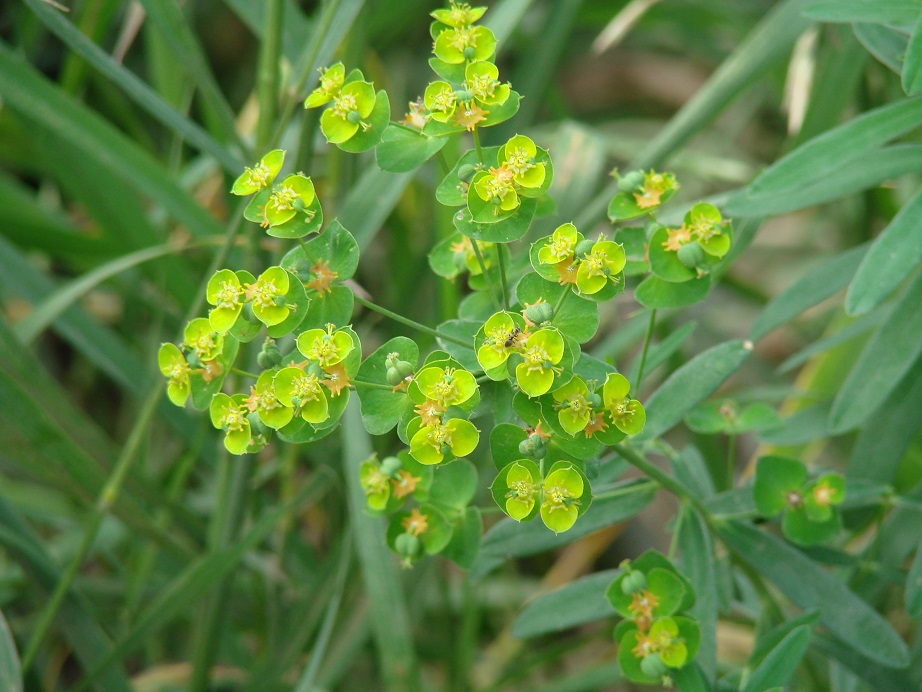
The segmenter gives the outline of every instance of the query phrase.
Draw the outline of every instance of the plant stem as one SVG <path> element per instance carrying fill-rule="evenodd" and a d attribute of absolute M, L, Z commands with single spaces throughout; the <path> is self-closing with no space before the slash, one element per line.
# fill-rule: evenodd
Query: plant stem
<path fill-rule="evenodd" d="M 413 320 L 402 316 L 357 295 L 355 295 L 355 301 L 369 309 L 379 313 L 395 321 L 410 327 L 420 332 L 428 334 L 437 338 L 457 344 L 473 350 L 474 348 L 473 344 L 464 340 L 438 331 Z"/>
<path fill-rule="evenodd" d="M 706 507 L 702 502 L 688 492 L 679 482 L 657 467 L 636 451 L 622 444 L 614 445 L 615 451 L 626 461 L 663 487 L 671 492 L 679 498 L 686 500 L 700 512 L 706 523 L 712 524 L 711 516 Z"/>
<path fill-rule="evenodd" d="M 565 289 L 558 300 L 554 307 L 553 314 L 553 318 L 557 317 L 562 306 L 565 300 L 571 291 L 570 284 L 565 285 Z"/>
<path fill-rule="evenodd" d="M 483 152 L 481 146 L 479 133 L 479 129 L 475 126 L 472 131 L 473 140 L 475 145 L 479 162 L 483 166 L 484 164 Z"/>
<path fill-rule="evenodd" d="M 498 243 L 494 246 L 496 247 L 501 284 L 503 301 L 503 309 L 509 310 L 508 293 L 506 271 L 504 258 L 501 244 Z"/>
<path fill-rule="evenodd" d="M 655 325 L 656 313 L 656 309 L 651 309 L 650 317 L 643 344 L 638 371 L 637 380 L 634 387 L 634 396 L 639 395 L 642 382 L 650 343 Z"/>
<path fill-rule="evenodd" d="M 471 243 L 479 266 L 483 276 L 488 286 L 491 298 L 497 310 L 502 310 L 502 307 L 495 294 L 495 289 L 493 283 L 488 274 L 484 259 L 477 240 L 471 239 Z"/>
<path fill-rule="evenodd" d="M 442 177 L 446 176 L 451 170 L 451 166 L 449 165 L 444 153 L 442 150 L 439 150 L 436 156 L 440 166 Z"/>
<path fill-rule="evenodd" d="M 259 375 L 233 367 L 230 368 L 230 372 L 246 377 L 253 379 L 258 379 Z"/>
<path fill-rule="evenodd" d="M 258 85 L 259 117 L 257 126 L 256 141 L 257 151 L 263 151 L 271 139 L 277 110 L 279 89 L 279 64 L 283 18 L 283 4 L 281 0 L 267 0 L 265 8 L 263 41 L 260 48 L 258 70 Z"/>
<path fill-rule="evenodd" d="M 363 387 L 373 389 L 378 389 L 382 390 L 393 391 L 393 387 L 385 384 L 376 383 L 353 379 L 349 382 L 356 387 Z"/>
<path fill-rule="evenodd" d="M 314 262 L 312 258 L 308 247 L 306 243 L 302 237 L 298 237 L 298 241 L 309 263 L 313 266 Z"/>
<path fill-rule="evenodd" d="M 726 475 L 727 489 L 729 490 L 733 489 L 735 482 L 736 469 L 735 462 L 735 446 L 736 436 L 731 433 L 728 437 L 727 468 L 727 477 Z"/>

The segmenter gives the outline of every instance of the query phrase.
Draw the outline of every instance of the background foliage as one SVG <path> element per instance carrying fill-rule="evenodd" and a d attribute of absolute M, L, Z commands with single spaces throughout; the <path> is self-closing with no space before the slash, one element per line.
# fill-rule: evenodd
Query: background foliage
<path fill-rule="evenodd" d="M 283 144 L 316 180 L 326 216 L 338 218 L 362 248 L 353 290 L 426 325 L 454 317 L 464 288 L 431 274 L 426 255 L 451 229 L 451 214 L 433 200 L 440 173 L 432 163 L 413 173 L 384 173 L 372 160 L 340 152 L 317 137 L 317 113 L 299 108 L 320 67 L 341 58 L 388 91 L 395 114 L 429 82 L 429 2 L 361 0 L 167 3 L 82 0 L 65 12 L 41 0 L 27 0 L 0 8 L 0 290 L 4 319 L 0 324 L 0 545 L 0 687 L 18 690 L 22 655 L 27 689 L 290 689 L 421 688 L 622 689 L 611 636 L 614 613 L 601 598 L 623 558 L 672 544 L 680 567 L 695 587 L 702 642 L 693 679 L 678 679 L 681 688 L 771 689 L 915 689 L 922 683 L 915 621 L 922 615 L 922 561 L 919 550 L 922 395 L 919 206 L 922 10 L 913 0 L 644 1 L 497 0 L 483 20 L 500 40 L 497 61 L 523 99 L 517 118 L 485 134 L 485 146 L 525 132 L 554 156 L 556 214 L 539 222 L 536 237 L 571 219 L 587 235 L 606 223 L 612 168 L 670 167 L 684 184 L 676 198 L 689 205 L 705 196 L 735 220 L 735 244 L 719 282 L 702 305 L 659 313 L 642 400 L 648 409 L 647 449 L 665 471 L 647 480 L 628 473 L 618 493 L 597 501 L 572 531 L 555 537 L 536 524 L 509 526 L 490 513 L 477 562 L 468 573 L 435 558 L 404 572 L 383 541 L 383 523 L 365 513 L 357 466 L 373 452 L 392 453 L 395 437 L 369 438 L 357 410 L 346 410 L 341 433 L 307 448 L 281 444 L 258 458 L 230 458 L 206 417 L 174 409 L 163 399 L 155 352 L 203 308 L 202 281 L 224 263 L 257 271 L 282 250 L 244 225 L 229 183 L 267 149 Z M 754 523 L 751 484 L 756 458 L 773 453 L 846 476 L 843 530 L 822 546 L 799 549 Z M 648 322 L 629 286 L 608 311 L 588 352 L 632 373 Z M 781 414 L 773 426 L 719 432 L 686 415 L 719 387 L 740 406 L 760 401 Z M 358 308 L 352 317 L 367 354 L 407 328 Z M 75 574 L 52 621 L 43 622 L 54 588 Z M 479 504 L 492 506 L 488 488 L 477 488 Z M 261 58 L 279 50 L 280 70 Z M 484 448 L 471 458 L 491 467 Z"/>

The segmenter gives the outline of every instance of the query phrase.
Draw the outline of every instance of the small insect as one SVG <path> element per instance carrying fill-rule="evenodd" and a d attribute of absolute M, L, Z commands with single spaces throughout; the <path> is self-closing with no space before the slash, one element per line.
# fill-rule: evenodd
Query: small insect
<path fill-rule="evenodd" d="M 519 336 L 522 333 L 520 327 L 515 327 L 508 335 L 504 344 L 505 348 L 511 348 L 515 346 Z"/>

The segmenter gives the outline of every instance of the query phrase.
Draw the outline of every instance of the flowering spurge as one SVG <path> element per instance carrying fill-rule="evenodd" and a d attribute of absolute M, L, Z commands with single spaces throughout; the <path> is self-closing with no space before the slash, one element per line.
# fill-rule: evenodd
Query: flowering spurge
<path fill-rule="evenodd" d="M 250 395 L 244 401 L 249 411 L 256 414 L 261 422 L 268 427 L 277 430 L 288 424 L 294 416 L 294 407 L 284 405 L 279 399 L 275 387 L 275 378 L 278 372 L 274 370 L 266 370 L 260 374 L 255 385 L 251 387 Z"/>
<path fill-rule="evenodd" d="M 158 363 L 161 373 L 168 379 L 167 386 L 167 396 L 175 406 L 183 406 L 191 393 L 190 372 L 190 367 L 179 348 L 170 342 L 162 344 L 158 353 Z"/>
<path fill-rule="evenodd" d="M 472 7 L 466 3 L 461 3 L 452 1 L 448 8 L 442 8 L 433 11 L 430 15 L 438 22 L 452 28 L 461 28 L 469 26 L 480 19 L 486 11 L 486 7 Z"/>
<path fill-rule="evenodd" d="M 246 279 L 241 280 L 240 274 L 225 268 L 216 272 L 209 281 L 206 288 L 206 298 L 209 304 L 215 307 L 209 312 L 209 322 L 214 331 L 222 334 L 228 332 L 235 324 L 242 310 L 245 300 L 245 291 L 243 285 Z"/>
<path fill-rule="evenodd" d="M 674 282 L 683 282 L 703 275 L 730 251 L 731 241 L 729 221 L 723 219 L 718 209 L 709 203 L 698 203 L 685 215 L 683 225 L 678 228 L 659 226 L 651 236 L 649 243 L 649 257 L 652 271 L 663 280 Z"/>
<path fill-rule="evenodd" d="M 367 508 L 373 512 L 383 512 L 394 509 L 408 497 L 413 496 L 424 481 L 425 472 L 421 469 L 406 468 L 414 463 L 412 459 L 402 455 L 400 457 L 391 456 L 379 461 L 375 456 L 362 463 L 359 470 L 360 485 L 365 493 Z"/>
<path fill-rule="evenodd" d="M 410 454 L 420 463 L 426 465 L 438 464 L 449 458 L 462 458 L 473 452 L 479 441 L 479 431 L 472 423 L 462 418 L 453 418 L 445 421 L 434 416 L 428 424 L 420 426 L 421 418 L 412 420 L 407 432 L 410 437 Z"/>
<path fill-rule="evenodd" d="M 388 526 L 387 537 L 388 546 L 403 559 L 404 566 L 408 567 L 425 554 L 436 554 L 443 550 L 451 539 L 452 533 L 452 526 L 440 510 L 430 504 L 424 504 L 407 512 L 399 512 L 393 516 Z"/>
<path fill-rule="evenodd" d="M 546 476 L 542 478 L 538 465 L 532 460 L 523 458 L 509 463 L 500 471 L 491 487 L 494 499 L 501 509 L 515 521 L 528 521 L 540 514 L 543 523 L 552 531 L 558 533 L 571 529 L 580 514 L 585 512 L 591 502 L 589 483 L 582 471 L 573 462 L 559 461 L 551 466 Z"/>
<path fill-rule="evenodd" d="M 274 380 L 275 395 L 281 404 L 292 409 L 294 415 L 298 415 L 309 423 L 316 425 L 324 422 L 330 418 L 328 396 L 317 372 L 307 370 L 293 366 L 280 369 L 276 374 Z"/>
<path fill-rule="evenodd" d="M 209 409 L 211 421 L 215 428 L 225 431 L 224 445 L 229 452 L 236 455 L 245 454 L 250 444 L 252 435 L 251 426 L 248 416 L 249 412 L 244 395 L 236 394 L 232 396 L 222 393 L 218 393 L 213 398 Z"/>
<path fill-rule="evenodd" d="M 213 361 L 220 355 L 224 345 L 224 335 L 215 331 L 208 318 L 195 318 L 189 322 L 184 331 L 184 346 L 192 355 L 192 361 L 198 361 L 195 366 Z"/>
<path fill-rule="evenodd" d="M 347 370 L 345 360 L 355 360 L 349 356 L 361 353 L 357 337 L 350 328 L 338 328 L 329 323 L 325 329 L 314 329 L 303 332 L 299 335 L 296 342 L 298 351 L 308 359 L 318 370 L 317 374 L 321 378 L 321 382 L 330 392 L 333 397 L 337 396 L 346 388 L 358 369 L 358 365 Z"/>
<path fill-rule="evenodd" d="M 630 383 L 623 375 L 616 373 L 610 373 L 606 378 L 602 391 L 602 404 L 615 427 L 625 434 L 634 435 L 641 432 L 645 424 L 645 410 L 640 402 L 629 397 Z"/>
<path fill-rule="evenodd" d="M 770 518 L 782 513 L 782 530 L 788 539 L 801 545 L 811 545 L 823 542 L 835 536 L 840 527 L 840 518 L 836 508 L 845 498 L 845 486 L 843 477 L 835 473 L 824 474 L 810 481 L 806 467 L 800 460 L 770 456 L 760 458 L 756 465 L 756 473 L 753 485 L 753 498 L 758 511 L 763 517 Z"/>
<path fill-rule="evenodd" d="M 320 68 L 320 74 L 319 85 L 307 98 L 304 103 L 304 107 L 308 109 L 318 107 L 326 104 L 335 98 L 339 93 L 344 83 L 345 77 L 345 68 L 343 63 L 339 62 L 327 68 Z"/>
<path fill-rule="evenodd" d="M 508 373 L 504 366 L 510 356 L 517 351 L 526 339 L 525 320 L 517 314 L 506 312 L 497 312 L 487 320 L 482 329 L 475 339 L 477 350 L 476 354 L 479 363 L 489 377 L 498 380 L 507 379 Z"/>
<path fill-rule="evenodd" d="M 251 168 L 247 167 L 244 172 L 235 181 L 232 187 L 231 193 L 238 196 L 247 196 L 268 188 L 278 174 L 284 162 L 285 150 L 277 149 L 267 153 L 260 161 Z"/>
<path fill-rule="evenodd" d="M 516 381 L 520 389 L 530 397 L 540 396 L 548 392 L 552 387 L 557 370 L 555 366 L 561 362 L 564 354 L 564 340 L 560 333 L 554 328 L 544 328 L 529 334 L 525 340 L 521 343 L 519 351 L 523 359 L 515 368 Z"/>
<path fill-rule="evenodd" d="M 253 315 L 261 322 L 267 326 L 271 326 L 282 323 L 289 316 L 291 308 L 286 299 L 292 279 L 286 270 L 278 266 L 268 267 L 254 282 L 246 286 L 245 291 L 246 300 L 252 302 Z"/>
<path fill-rule="evenodd" d="M 270 227 L 280 226 L 294 219 L 297 214 L 301 213 L 305 215 L 304 222 L 310 222 L 314 217 L 316 212 L 309 209 L 316 198 L 314 186 L 310 177 L 298 173 L 287 176 L 282 183 L 274 186 L 265 202 L 264 213 L 266 224 Z"/>
<path fill-rule="evenodd" d="M 635 171 L 630 172 L 619 178 L 618 185 L 620 192 L 613 197 L 608 209 L 609 218 L 613 221 L 626 220 L 635 218 L 654 213 L 665 202 L 672 197 L 679 186 L 673 174 L 666 172 L 657 172 L 651 169 L 649 172 Z"/>
<path fill-rule="evenodd" d="M 344 85 L 337 95 L 332 100 L 332 104 L 326 108 L 321 116 L 321 129 L 330 144 L 338 144 L 348 141 L 360 130 L 369 130 L 370 124 L 366 121 L 374 109 L 376 101 L 376 93 L 372 84 L 364 81 L 354 81 Z"/>
<path fill-rule="evenodd" d="M 435 402 L 440 409 L 445 410 L 451 406 L 460 406 L 472 398 L 477 391 L 478 386 L 473 375 L 465 370 L 448 367 L 433 367 L 423 368 L 416 376 L 414 381 L 419 390 L 427 400 Z"/>
<path fill-rule="evenodd" d="M 669 672 L 680 668 L 694 659 L 700 639 L 700 632 L 696 621 L 681 614 L 694 604 L 694 595 L 689 581 L 663 555 L 649 550 L 634 561 L 626 561 L 621 564 L 622 573 L 607 589 L 608 599 L 617 612 L 626 619 L 615 628 L 614 637 L 619 646 L 618 659 L 623 673 L 630 680 L 644 684 L 670 684 Z"/>
<path fill-rule="evenodd" d="M 550 158 L 546 151 L 537 147 L 530 138 L 516 134 L 497 152 L 497 167 L 479 171 L 472 178 L 466 203 L 475 221 L 488 223 L 498 217 L 503 219 L 503 213 L 512 212 L 520 206 L 522 197 L 537 197 L 545 193 L 552 179 Z"/>
<path fill-rule="evenodd" d="M 596 417 L 595 409 L 601 404 L 601 400 L 597 395 L 590 393 L 588 386 L 581 378 L 575 377 L 567 383 L 553 392 L 553 397 L 558 406 L 558 420 L 561 426 L 568 434 L 573 435 L 585 430 Z"/>
<path fill-rule="evenodd" d="M 496 38 L 492 31 L 486 27 L 469 25 L 465 26 L 447 26 L 440 29 L 437 23 L 432 30 L 439 31 L 434 42 L 433 53 L 440 60 L 448 64 L 462 64 L 466 62 L 485 61 L 490 59 L 494 54 L 497 42 Z"/>

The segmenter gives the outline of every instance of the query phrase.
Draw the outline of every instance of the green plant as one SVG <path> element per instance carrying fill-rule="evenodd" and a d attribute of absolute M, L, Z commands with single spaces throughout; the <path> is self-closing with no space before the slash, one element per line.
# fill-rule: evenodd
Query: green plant
<path fill-rule="evenodd" d="M 0 177 L 0 218 L 11 219 L 0 246 L 8 324 L 0 325 L 0 395 L 18 414 L 3 423 L 0 604 L 13 626 L 0 628 L 0 680 L 21 687 L 128 689 L 135 671 L 150 672 L 158 689 L 170 689 L 167 661 L 183 661 L 182 688 L 309 689 L 335 687 L 592 689 L 620 682 L 688 689 L 912 689 L 920 684 L 915 623 L 922 611 L 919 547 L 920 278 L 915 194 L 922 10 L 909 2 L 764 2 L 765 14 L 720 3 L 632 3 L 611 22 L 616 34 L 639 7 L 648 22 L 683 32 L 696 56 L 715 60 L 723 30 L 747 37 L 656 136 L 613 137 L 603 126 L 535 121 L 540 108 L 566 113 L 571 106 L 549 79 L 566 57 L 569 32 L 600 21 L 592 3 L 497 2 L 494 8 L 408 4 L 405 15 L 377 2 L 328 0 L 309 16 L 282 0 L 228 3 L 260 36 L 252 123 L 212 72 L 198 30 L 175 4 L 143 1 L 146 82 L 99 47 L 123 6 L 115 0 L 86 0 L 72 22 L 48 2 L 29 0 L 12 18 L 19 53 L 40 58 L 35 21 L 73 47 L 55 84 L 0 43 L 0 126 L 13 134 L 2 154 L 18 175 Z M 754 177 L 744 156 L 715 139 L 687 146 L 692 135 L 742 127 L 779 139 L 771 122 L 749 125 L 749 112 L 731 102 L 777 68 L 797 40 L 786 81 L 792 91 L 790 152 Z M 829 257 L 813 265 L 811 233 L 768 269 L 751 259 L 761 219 L 840 199 L 819 228 Z M 676 500 L 655 527 L 662 552 L 609 545 L 628 520 L 653 516 L 656 495 Z M 428 68 L 416 52 L 374 47 L 430 11 Z M 118 331 L 74 304 L 104 281 L 124 304 Z M 783 369 L 800 372 L 776 388 L 767 334 L 795 321 Z M 74 392 L 46 373 L 58 344 L 35 339 L 51 325 L 78 359 L 55 364 Z M 717 632 L 746 631 L 742 656 L 717 651 Z M 113 379 L 126 406 L 109 406 L 97 372 Z M 780 292 L 775 277 L 781 270 L 802 276 Z M 402 119 L 396 106 L 405 87 L 415 92 Z M 505 628 L 526 589 L 537 593 Z M 804 315 L 848 286 L 844 300 Z M 55 290 L 55 272 L 81 275 Z M 601 664 L 584 663 L 601 638 Z M 15 296 L 34 305 L 17 320 Z M 124 40 L 141 19 L 125 14 Z M 497 50 L 517 49 L 509 70 Z M 754 316 L 748 332 L 731 311 Z M 23 251 L 49 258 L 30 265 Z"/>

